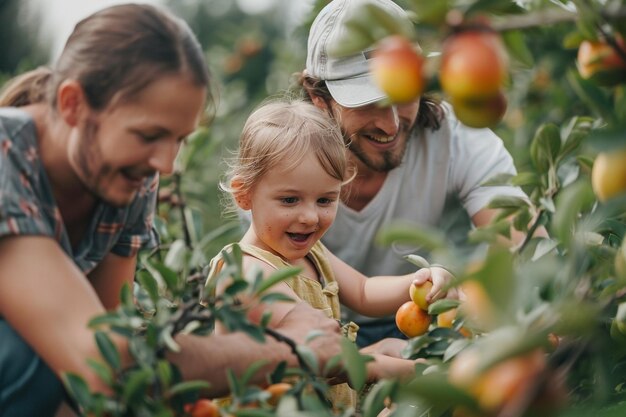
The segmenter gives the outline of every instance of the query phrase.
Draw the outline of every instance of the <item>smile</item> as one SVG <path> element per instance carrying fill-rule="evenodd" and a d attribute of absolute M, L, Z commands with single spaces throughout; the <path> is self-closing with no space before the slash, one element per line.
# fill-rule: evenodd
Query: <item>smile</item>
<path fill-rule="evenodd" d="M 288 237 L 292 240 L 296 241 L 297 242 L 304 242 L 314 233 L 293 233 L 287 232 Z"/>
<path fill-rule="evenodd" d="M 377 143 L 386 144 L 391 142 L 395 140 L 397 138 L 394 136 L 386 136 L 374 137 L 376 136 L 365 135 L 368 139 L 372 141 Z"/>

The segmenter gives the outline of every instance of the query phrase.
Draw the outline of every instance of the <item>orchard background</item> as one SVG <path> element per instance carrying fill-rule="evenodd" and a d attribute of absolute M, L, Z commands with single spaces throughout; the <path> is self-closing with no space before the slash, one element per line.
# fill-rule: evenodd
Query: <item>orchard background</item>
<path fill-rule="evenodd" d="M 360 410 L 333 410 L 323 401 L 324 381 L 307 371 L 316 365 L 306 348 L 293 346 L 303 365 L 295 371 L 279 366 L 266 383 L 273 387 L 287 375 L 296 374 L 301 378 L 276 402 L 267 388 L 248 385 L 248 375 L 229 378 L 235 399 L 220 409 L 208 402 L 211 414 L 248 416 L 377 415 L 385 405 L 391 405 L 396 416 L 626 416 L 624 384 L 626 377 L 626 255 L 624 214 L 626 209 L 626 51 L 626 3 L 622 0 L 547 1 L 467 0 L 397 1 L 414 15 L 415 27 L 402 28 L 375 9 L 365 9 L 355 16 L 341 53 L 381 42 L 393 35 L 405 42 L 419 41 L 423 57 L 412 61 L 421 79 L 412 81 L 413 70 L 391 78 L 413 84 L 387 84 L 398 101 L 421 91 L 448 99 L 469 123 L 491 125 L 514 157 L 518 176 L 493 178 L 492 184 L 510 183 L 523 187 L 531 200 L 497 199 L 491 203 L 503 213 L 491 226 L 473 231 L 460 245 L 431 230 L 394 224 L 380 233 L 380 245 L 400 239 L 429 249 L 426 261 L 416 256 L 406 260 L 422 266 L 425 261 L 449 266 L 468 297 L 462 304 L 446 301 L 431 305 L 427 313 L 438 316 L 427 333 L 412 339 L 405 356 L 427 359 L 411 381 L 386 380 L 367 387 L 363 378 L 364 358 L 347 342 L 340 362 L 346 366 L 352 385 L 361 392 Z M 273 337 L 271 330 L 249 324 L 234 295 L 242 291 L 272 299 L 268 284 L 245 285 L 241 277 L 239 256 L 231 258 L 228 273 L 238 279 L 224 297 L 210 298 L 206 309 L 195 302 L 203 289 L 203 267 L 224 244 L 237 239 L 241 233 L 235 219 L 223 217 L 217 185 L 229 149 L 234 149 L 244 120 L 258 101 L 288 88 L 292 72 L 302 70 L 308 25 L 326 2 L 317 0 L 302 22 L 286 27 L 289 1 L 281 1 L 264 14 L 246 15 L 232 3 L 205 0 L 165 3 L 176 13 L 187 20 L 205 48 L 210 67 L 221 85 L 215 89 L 219 99 L 212 124 L 195 132 L 178 159 L 178 173 L 162 180 L 158 222 L 163 244 L 158 252 L 143 254 L 134 288 L 123 291 L 123 307 L 92 322 L 105 362 L 92 364 L 116 393 L 108 398 L 90 393 L 78 377 L 69 375 L 66 380 L 83 412 L 95 415 L 146 416 L 202 415 L 188 405 L 199 399 L 203 382 L 181 382 L 177 371 L 163 359 L 165 350 L 177 348 L 172 336 L 179 332 L 208 333 L 217 319 L 258 339 Z M 442 53 L 452 38 L 466 35 L 469 28 L 499 39 L 504 77 L 486 76 L 477 92 L 459 89 L 445 81 Z M 48 61 L 47 46 L 37 40 L 38 16 L 32 14 L 27 24 L 15 17 L 27 3 L 9 0 L 0 2 L 0 81 Z M 138 365 L 123 370 L 108 338 L 109 330 L 128 337 Z M 529 238 L 515 248 L 504 245 L 511 221 L 516 229 L 531 233 L 544 226 L 551 238 Z M 386 71 L 402 70 L 402 60 L 388 58 Z M 269 283 L 285 278 L 294 271 L 281 271 Z"/>

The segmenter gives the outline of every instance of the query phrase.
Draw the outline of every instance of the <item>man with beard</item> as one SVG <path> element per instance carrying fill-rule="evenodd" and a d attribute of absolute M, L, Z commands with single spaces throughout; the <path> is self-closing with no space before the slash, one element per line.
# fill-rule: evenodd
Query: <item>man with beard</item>
<path fill-rule="evenodd" d="M 156 244 L 152 226 L 159 173 L 171 173 L 177 152 L 186 136 L 199 126 L 213 81 L 207 71 L 202 48 L 186 23 L 156 6 L 131 4 L 111 6 L 95 13 L 77 24 L 54 67 L 35 70 L 10 81 L 0 96 L 0 417 L 53 416 L 64 395 L 60 377 L 68 371 L 82 376 L 93 391 L 108 392 L 109 387 L 90 366 L 88 360 L 103 362 L 88 321 L 118 306 L 121 285 L 133 283 L 138 249 Z M 269 338 L 265 344 L 255 342 L 242 332 L 218 336 L 177 335 L 176 339 L 182 350 L 168 356 L 186 379 L 209 381 L 209 395 L 222 395 L 228 391 L 228 370 L 242 375 L 255 361 L 266 360 L 268 373 L 284 360 L 295 366 L 298 362 L 288 345 Z M 304 343 L 310 328 L 321 329 L 320 337 L 311 343 L 322 369 L 328 359 L 340 352 L 341 333 L 336 321 L 303 303 L 295 305 L 276 330 L 300 344 Z M 113 337 L 124 367 L 131 365 L 127 338 Z M 266 374 L 257 371 L 257 382 L 265 382 Z"/>
<path fill-rule="evenodd" d="M 459 123 L 448 105 L 426 96 L 407 104 L 387 106 L 378 104 L 387 98 L 375 85 L 369 73 L 369 50 L 339 59 L 328 54 L 356 8 L 369 1 L 411 26 L 406 12 L 390 0 L 332 0 L 318 15 L 310 28 L 306 67 L 300 78 L 301 86 L 314 105 L 326 109 L 341 126 L 349 151 L 350 160 L 357 166 L 357 176 L 347 185 L 334 223 L 321 241 L 342 260 L 367 276 L 406 274 L 416 268 L 404 259 L 405 254 L 420 253 L 419 248 L 402 246 L 382 247 L 375 243 L 375 236 L 380 229 L 397 220 L 443 229 L 452 242 L 460 245 L 466 237 L 470 227 L 486 225 L 496 213 L 485 206 L 497 195 L 526 196 L 520 189 L 512 187 L 485 187 L 480 185 L 498 173 L 515 174 L 514 162 L 500 139 L 489 129 L 471 129 Z M 402 337 L 391 317 L 376 320 L 348 313 L 348 318 L 360 325 L 358 344 L 364 346 L 386 337 Z M 433 287 L 429 297 L 433 300 L 444 296 L 438 277 L 433 276 Z M 512 239 L 517 242 L 523 237 L 518 233 Z"/>

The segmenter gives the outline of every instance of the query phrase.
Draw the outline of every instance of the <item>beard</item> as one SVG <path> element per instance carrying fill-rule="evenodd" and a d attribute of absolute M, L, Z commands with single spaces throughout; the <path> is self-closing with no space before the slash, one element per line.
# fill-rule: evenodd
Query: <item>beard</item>
<path fill-rule="evenodd" d="M 404 141 L 398 148 L 379 152 L 367 152 L 360 144 L 359 140 L 354 141 L 344 133 L 344 140 L 348 148 L 358 160 L 360 160 L 367 168 L 377 172 L 388 172 L 400 165 L 406 152 L 407 145 L 410 135 L 410 129 L 405 125 L 398 134 L 399 137 L 395 139 Z M 359 139 L 364 141 L 368 139 Z"/>

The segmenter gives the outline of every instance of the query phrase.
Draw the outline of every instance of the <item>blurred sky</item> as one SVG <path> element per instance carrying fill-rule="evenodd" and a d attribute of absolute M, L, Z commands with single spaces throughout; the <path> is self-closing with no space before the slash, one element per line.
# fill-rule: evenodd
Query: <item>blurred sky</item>
<path fill-rule="evenodd" d="M 51 40 L 52 46 L 52 58 L 55 59 L 60 52 L 67 38 L 78 21 L 90 14 L 107 6 L 115 4 L 132 2 L 141 3 L 163 4 L 163 0 L 32 0 L 33 6 L 40 10 L 44 20 L 42 24 L 42 33 L 47 39 Z M 278 0 L 219 0 L 222 1 L 236 1 L 241 9 L 245 12 L 252 14 L 263 12 L 273 5 Z M 303 0 L 293 0 L 298 3 L 310 3 Z"/>

